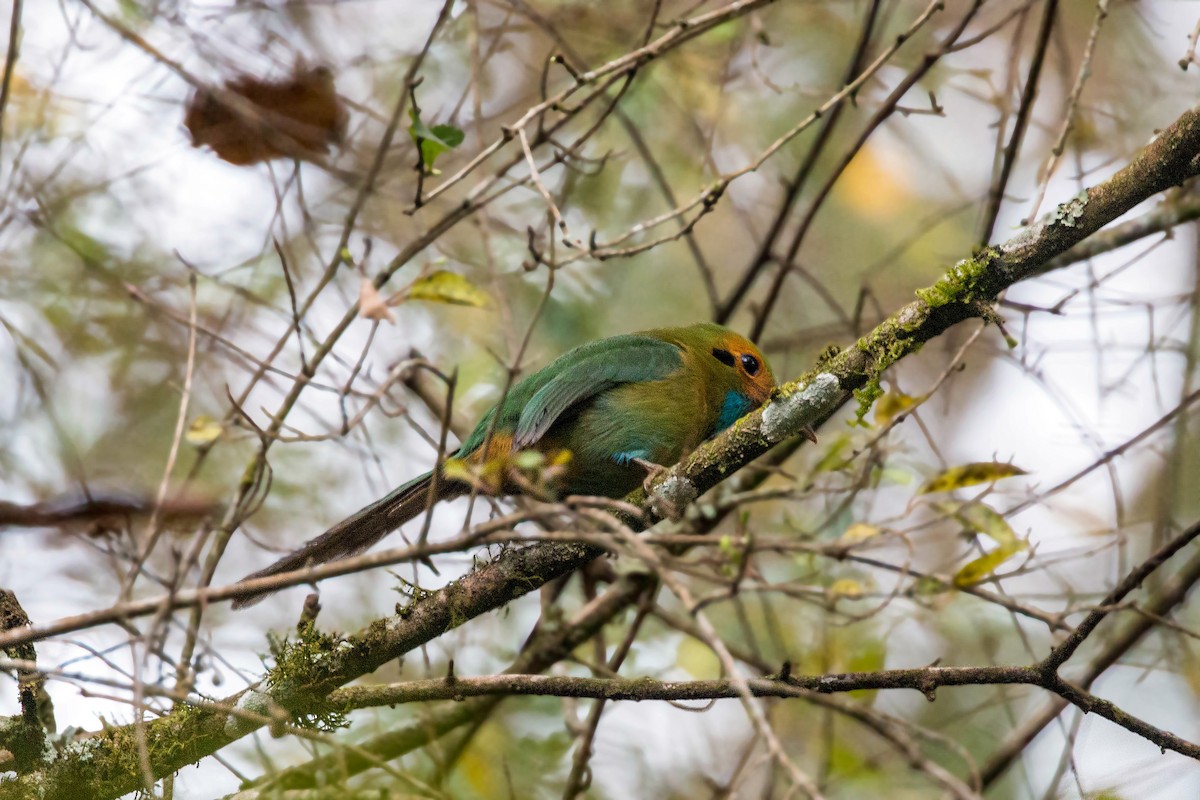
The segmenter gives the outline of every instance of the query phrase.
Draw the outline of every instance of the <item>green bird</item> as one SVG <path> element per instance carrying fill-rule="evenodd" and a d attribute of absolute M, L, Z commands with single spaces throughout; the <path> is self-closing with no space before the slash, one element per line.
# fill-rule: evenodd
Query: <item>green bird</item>
<path fill-rule="evenodd" d="M 663 328 L 607 338 L 577 347 L 512 386 L 502 403 L 488 411 L 449 460 L 460 468 L 442 471 L 435 482 L 432 470 L 408 482 L 248 579 L 270 576 L 359 553 L 426 510 L 432 488 L 435 502 L 468 494 L 473 486 L 465 473 L 487 474 L 487 465 L 510 464 L 515 453 L 532 450 L 543 455 L 554 493 L 622 497 L 642 484 L 648 472 L 673 463 L 768 399 L 776 384 L 771 368 L 753 342 L 717 324 L 699 323 L 684 327 Z M 515 494 L 529 488 L 528 482 L 503 477 L 482 489 L 494 494 Z M 267 592 L 237 600 L 234 607 L 248 606 L 266 596 Z"/>

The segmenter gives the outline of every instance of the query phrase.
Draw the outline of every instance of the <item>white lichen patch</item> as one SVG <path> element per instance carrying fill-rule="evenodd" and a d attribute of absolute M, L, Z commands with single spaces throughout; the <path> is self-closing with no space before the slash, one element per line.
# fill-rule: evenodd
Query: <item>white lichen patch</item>
<path fill-rule="evenodd" d="M 843 392 L 836 376 L 830 373 L 819 373 L 803 388 L 772 401 L 763 412 L 761 426 L 762 436 L 772 444 L 797 435 L 807 426 L 811 426 L 832 410 L 842 400 Z"/>
<path fill-rule="evenodd" d="M 269 694 L 252 689 L 245 692 L 239 699 L 235 708 L 248 713 L 269 718 L 273 704 Z M 250 730 L 259 727 L 260 724 L 238 714 L 230 714 L 225 724 L 225 734 L 231 737 L 237 737 Z"/>
<path fill-rule="evenodd" d="M 1075 227 L 1078 223 L 1084 212 L 1088 199 L 1087 190 L 1083 190 L 1069 201 L 1058 206 L 1054 213 L 1053 222 L 1068 227 Z"/>
<path fill-rule="evenodd" d="M 897 316 L 897 323 L 902 327 L 906 327 L 917 323 L 921 317 L 921 309 L 917 306 L 913 304 L 909 304 L 902 308 Z"/>
<path fill-rule="evenodd" d="M 94 753 L 101 749 L 102 741 L 101 737 L 77 737 L 81 730 L 72 725 L 54 736 L 47 736 L 43 748 L 43 762 L 49 764 L 60 758 L 70 760 L 82 764 L 87 764 L 92 761 Z"/>
<path fill-rule="evenodd" d="M 661 516 L 671 519 L 677 519 L 681 516 L 682 510 L 689 506 L 699 495 L 698 489 L 691 480 L 677 475 L 670 475 L 655 487 L 652 492 L 650 498 L 651 507 Z"/>

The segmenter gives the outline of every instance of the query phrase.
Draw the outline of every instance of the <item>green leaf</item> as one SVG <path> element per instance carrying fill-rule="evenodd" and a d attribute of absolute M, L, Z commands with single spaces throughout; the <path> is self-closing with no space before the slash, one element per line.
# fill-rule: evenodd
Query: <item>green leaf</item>
<path fill-rule="evenodd" d="M 948 491 L 969 486 L 992 482 L 1007 477 L 1027 474 L 1026 471 L 1010 463 L 994 462 L 977 462 L 950 468 L 938 473 L 925 482 L 917 494 L 925 494 Z"/>
<path fill-rule="evenodd" d="M 913 481 L 913 475 L 906 469 L 899 467 L 884 467 L 872 476 L 877 484 L 910 485 Z"/>
<path fill-rule="evenodd" d="M 433 167 L 438 156 L 459 146 L 465 138 L 464 132 L 453 125 L 441 124 L 430 127 L 425 124 L 415 109 L 410 108 L 409 113 L 412 123 L 407 130 L 415 144 L 420 147 L 422 165 L 427 175 L 441 174 Z"/>
<path fill-rule="evenodd" d="M 456 273 L 443 270 L 437 270 L 415 281 L 409 288 L 407 294 L 409 299 L 477 307 L 486 307 L 489 303 L 489 297 L 465 277 Z"/>
<path fill-rule="evenodd" d="M 915 596 L 920 597 L 927 597 L 945 593 L 948 589 L 947 585 L 937 578 L 930 576 L 923 576 L 914 583 L 912 591 Z"/>

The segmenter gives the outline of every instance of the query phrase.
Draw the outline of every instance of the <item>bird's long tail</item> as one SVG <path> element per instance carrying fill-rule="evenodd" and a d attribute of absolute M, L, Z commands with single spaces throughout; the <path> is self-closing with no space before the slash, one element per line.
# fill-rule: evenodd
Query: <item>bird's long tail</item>
<path fill-rule="evenodd" d="M 249 580 L 271 576 L 353 555 L 362 552 L 408 521 L 422 514 L 426 510 L 433 481 L 433 472 L 428 472 L 402 485 L 381 499 L 365 507 L 307 543 L 302 547 L 264 569 L 247 576 L 242 580 Z M 465 486 L 456 482 L 441 480 L 436 488 L 435 502 L 464 494 Z M 264 591 L 235 599 L 233 608 L 242 608 L 255 604 L 274 592 Z"/>

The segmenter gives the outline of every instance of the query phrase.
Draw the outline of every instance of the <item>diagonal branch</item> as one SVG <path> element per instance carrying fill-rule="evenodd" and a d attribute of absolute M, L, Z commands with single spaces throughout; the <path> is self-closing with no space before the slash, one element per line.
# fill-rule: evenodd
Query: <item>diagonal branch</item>
<path fill-rule="evenodd" d="M 1094 712 L 1162 747 L 1200 761 L 1200 746 L 1142 721 L 1113 705 L 1055 676 L 1047 677 L 1038 665 L 1028 666 L 931 667 L 811 676 L 773 676 L 745 680 L 745 688 L 755 697 L 806 698 L 811 691 L 825 694 L 869 690 L 906 689 L 920 691 L 931 699 L 941 687 L 1008 685 L 1021 684 L 1041 687 L 1088 712 Z M 590 698 L 614 701 L 701 701 L 717 699 L 739 699 L 743 690 L 734 679 L 665 681 L 648 678 L 601 678 L 564 676 L 506 674 L 482 677 L 431 679 L 388 685 L 358 686 L 337 690 L 332 697 L 349 708 L 361 708 L 467 697 L 509 696 L 515 695 Z"/>

